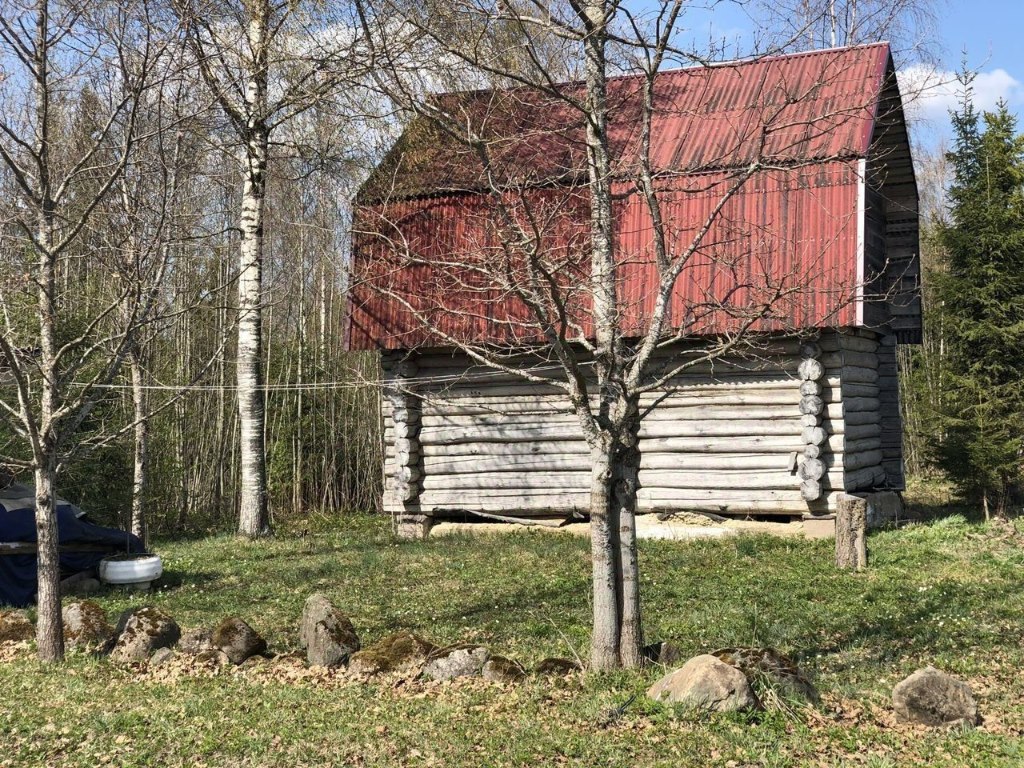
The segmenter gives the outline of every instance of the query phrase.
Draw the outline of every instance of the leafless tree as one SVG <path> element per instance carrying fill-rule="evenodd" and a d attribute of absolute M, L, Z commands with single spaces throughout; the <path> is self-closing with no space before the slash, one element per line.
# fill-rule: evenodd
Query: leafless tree
<path fill-rule="evenodd" d="M 361 62 L 356 28 L 341 6 L 271 0 L 179 0 L 174 5 L 186 29 L 197 68 L 227 121 L 228 148 L 236 154 L 241 170 L 242 185 L 239 217 L 238 332 L 236 376 L 241 444 L 241 487 L 238 532 L 256 538 L 269 532 L 266 455 L 266 411 L 263 362 L 263 312 L 266 301 L 264 282 L 265 206 L 271 148 L 289 143 L 288 131 L 306 112 L 332 104 L 342 84 L 351 81 Z"/>
<path fill-rule="evenodd" d="M 478 364 L 563 389 L 590 449 L 593 586 L 592 668 L 636 667 L 643 659 L 635 520 L 640 460 L 639 430 L 646 411 L 640 400 L 685 372 L 764 342 L 755 330 L 790 315 L 789 306 L 807 296 L 817 275 L 777 272 L 769 263 L 754 264 L 760 274 L 742 274 L 737 264 L 724 258 L 715 266 L 735 279 L 737 290 L 715 293 L 710 287 L 681 313 L 675 299 L 681 276 L 715 249 L 714 238 L 742 237 L 743 223 L 725 221 L 730 202 L 758 174 L 800 174 L 801 160 L 770 149 L 774 133 L 798 128 L 820 136 L 844 116 L 831 113 L 816 121 L 787 114 L 787 107 L 812 98 L 812 91 L 796 89 L 764 99 L 753 130 L 710 158 L 689 178 L 658 161 L 652 127 L 659 97 L 659 72 L 671 64 L 704 64 L 704 53 L 678 47 L 677 32 L 684 4 L 678 0 L 643 5 L 599 0 L 481 2 L 458 0 L 436 14 L 431 6 L 409 8 L 393 2 L 364 6 L 368 40 L 373 40 L 381 90 L 417 115 L 400 152 L 386 160 L 367 189 L 358 230 L 368 237 L 368 255 L 383 241 L 384 258 L 356 261 L 361 289 L 383 295 L 436 344 L 458 348 Z M 413 214 L 399 203 L 390 216 L 388 198 L 435 193 L 444 191 L 479 193 L 479 223 L 465 225 L 481 239 L 478 251 L 462 241 L 452 252 L 425 251 L 407 234 Z M 616 205 L 626 194 L 639 198 L 651 236 L 650 255 L 616 253 Z M 452 173 L 417 190 L 417 151 L 440 142 Z M 510 86 L 501 91 L 423 97 L 433 75 L 435 90 L 455 71 L 460 84 L 472 79 L 467 70 L 482 80 Z M 407 27 L 426 40 L 438 67 L 416 66 L 405 49 L 393 55 L 387 46 Z M 458 315 L 470 329 L 483 318 L 503 326 L 504 344 L 492 334 L 477 344 L 437 319 Z M 625 276 L 634 260 L 648 260 L 654 275 L 651 292 L 639 297 L 624 293 Z M 673 194 L 710 200 L 697 221 L 672 222 L 668 202 Z M 630 123 L 630 162 L 623 164 L 624 148 L 613 145 L 612 116 Z M 407 268 L 438 281 L 412 296 L 409 282 L 393 277 Z M 666 361 L 663 350 L 697 338 L 709 324 L 718 332 Z M 629 99 L 608 86 L 622 72 L 639 76 Z M 563 241 L 567 228 L 586 244 L 578 249 L 555 247 L 561 227 Z M 552 180 L 563 186 L 549 200 L 535 189 Z M 514 40 L 514 67 L 494 52 Z M 518 115 L 553 114 L 549 126 Z M 563 71 L 579 71 L 579 80 L 565 84 L 559 76 Z M 563 375 L 554 380 L 540 369 L 553 364 Z M 499 23 L 504 34 L 500 40 L 485 33 Z M 849 298 L 855 286 L 831 286 Z M 553 73 L 551 61 L 566 63 Z"/>
<path fill-rule="evenodd" d="M 0 270 L 2 325 L 0 329 L 0 360 L 9 371 L 10 384 L 0 391 L 0 419 L 28 446 L 25 455 L 3 456 L 4 462 L 34 472 L 39 571 L 37 639 L 40 658 L 54 662 L 63 657 L 55 499 L 55 480 L 68 461 L 74 435 L 129 358 L 138 334 L 152 319 L 156 304 L 152 291 L 141 292 L 99 253 L 81 249 L 133 159 L 140 138 L 139 107 L 152 93 L 158 93 L 172 71 L 165 61 L 174 37 L 158 14 L 145 1 L 124 3 L 9 0 L 0 6 L 0 68 L 5 78 L 0 85 L 0 163 L 18 193 L 10 227 L 4 229 Z M 68 278 L 76 263 L 89 264 L 108 281 L 108 290 L 78 323 L 68 322 L 76 302 L 76 287 Z M 74 121 L 86 132 L 71 130 Z"/>

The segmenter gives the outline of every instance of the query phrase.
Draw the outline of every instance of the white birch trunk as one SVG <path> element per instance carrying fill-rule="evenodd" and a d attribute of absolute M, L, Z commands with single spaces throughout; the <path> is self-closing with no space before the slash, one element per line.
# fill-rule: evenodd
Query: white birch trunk
<path fill-rule="evenodd" d="M 262 377 L 262 339 L 264 216 L 269 135 L 263 116 L 267 108 L 267 56 L 269 9 L 262 2 L 253 9 L 248 32 L 253 61 L 246 93 L 247 114 L 244 179 L 240 218 L 241 240 L 240 251 L 237 379 L 240 438 L 241 487 L 238 531 L 242 536 L 259 537 L 269 533 L 265 444 L 265 401 Z"/>
<path fill-rule="evenodd" d="M 148 426 L 148 400 L 145 379 L 144 365 L 141 350 L 137 347 L 130 353 L 134 422 L 132 503 L 131 508 L 130 531 L 148 544 L 145 510 L 145 492 L 147 480 L 149 431 Z"/>

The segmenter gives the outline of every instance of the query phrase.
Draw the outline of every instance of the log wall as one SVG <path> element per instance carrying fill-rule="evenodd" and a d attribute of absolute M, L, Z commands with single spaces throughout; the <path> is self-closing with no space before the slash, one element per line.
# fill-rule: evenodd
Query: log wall
<path fill-rule="evenodd" d="M 702 364 L 674 378 L 664 390 L 644 397 L 641 406 L 651 409 L 644 418 L 640 434 L 641 464 L 639 502 L 641 511 L 701 510 L 725 514 L 771 514 L 790 516 L 834 511 L 839 493 L 867 489 L 885 484 L 878 342 L 873 333 L 853 335 L 826 333 L 814 344 L 782 339 L 757 355 Z M 386 473 L 385 510 L 397 514 L 443 515 L 464 510 L 525 516 L 587 511 L 590 475 L 589 452 L 578 421 L 560 388 L 472 365 L 466 356 L 445 352 L 417 352 L 413 376 L 400 388 L 405 395 L 383 397 Z M 391 381 L 401 365 L 414 369 L 395 357 L 383 361 Z M 555 365 L 537 368 L 538 375 L 557 381 L 559 369 Z"/>

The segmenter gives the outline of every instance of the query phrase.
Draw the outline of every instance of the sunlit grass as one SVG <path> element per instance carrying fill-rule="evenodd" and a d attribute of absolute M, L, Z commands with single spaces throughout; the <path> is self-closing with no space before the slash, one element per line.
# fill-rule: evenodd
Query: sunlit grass
<path fill-rule="evenodd" d="M 537 765 L 795 766 L 800 765 L 1020 765 L 1024 707 L 1020 642 L 1024 621 L 1021 537 L 1014 528 L 952 517 L 870 536 L 871 569 L 858 575 L 834 570 L 831 542 L 758 537 L 690 543 L 642 542 L 643 590 L 647 638 L 674 641 L 687 655 L 731 645 L 771 645 L 796 657 L 826 696 L 822 715 L 737 717 L 687 716 L 638 699 L 615 725 L 603 726 L 603 713 L 653 682 L 659 670 L 582 678 L 559 683 L 535 679 L 510 689 L 478 682 L 442 686 L 341 683 L 329 685 L 247 670 L 213 677 L 161 677 L 113 668 L 105 661 L 75 655 L 64 667 L 42 668 L 26 652 L 0 666 L 0 766 L 77 765 Z M 502 536 L 447 537 L 420 542 L 395 541 L 385 520 L 351 516 L 330 530 L 254 543 L 227 537 L 157 544 L 167 569 L 164 587 L 144 598 L 109 592 L 99 599 L 111 616 L 144 600 L 164 607 L 186 628 L 209 625 L 228 615 L 241 615 L 263 634 L 278 653 L 297 649 L 297 621 L 306 596 L 324 591 L 350 616 L 365 643 L 404 628 L 437 642 L 478 641 L 529 666 L 547 656 L 585 656 L 590 621 L 588 542 L 524 529 Z M 895 728 L 885 709 L 894 682 L 927 662 L 954 673 L 975 685 L 987 723 L 977 732 L 926 732 Z"/>

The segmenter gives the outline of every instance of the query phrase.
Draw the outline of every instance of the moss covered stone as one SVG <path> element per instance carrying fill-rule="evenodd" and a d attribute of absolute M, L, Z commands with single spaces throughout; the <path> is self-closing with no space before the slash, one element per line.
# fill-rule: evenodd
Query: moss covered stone
<path fill-rule="evenodd" d="M 368 648 L 352 655 L 349 668 L 352 673 L 362 675 L 374 675 L 389 672 L 407 673 L 419 670 L 437 646 L 409 632 L 400 632 L 384 638 Z"/>
<path fill-rule="evenodd" d="M 83 600 L 70 603 L 63 608 L 62 615 L 65 643 L 68 648 L 103 648 L 113 639 L 114 629 L 108 621 L 105 610 L 95 602 L 88 600 Z"/>

